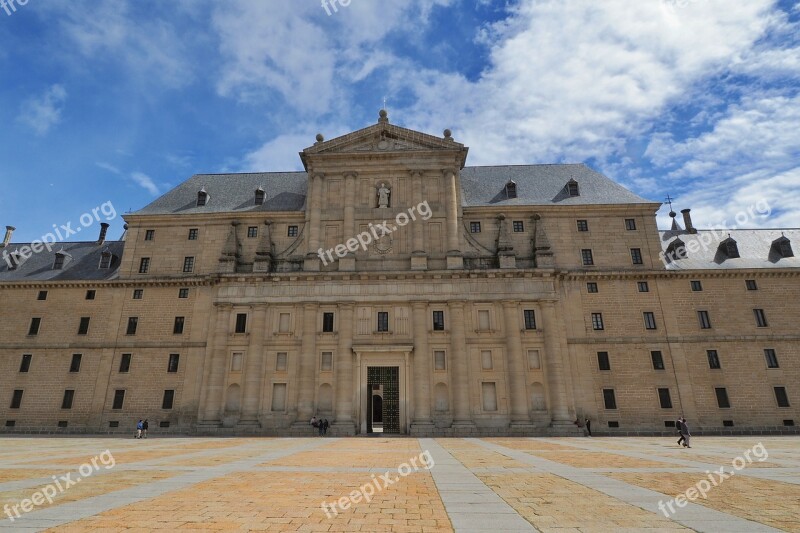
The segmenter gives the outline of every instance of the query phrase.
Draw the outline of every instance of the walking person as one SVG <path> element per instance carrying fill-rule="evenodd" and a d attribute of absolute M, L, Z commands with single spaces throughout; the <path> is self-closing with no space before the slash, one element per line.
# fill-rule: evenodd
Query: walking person
<path fill-rule="evenodd" d="M 319 428 L 319 425 L 320 423 L 316 416 L 313 416 L 310 421 L 310 425 L 314 428 Z"/>
<path fill-rule="evenodd" d="M 326 417 L 323 422 L 323 436 L 325 436 L 327 435 L 327 431 L 330 425 Z"/>
<path fill-rule="evenodd" d="M 142 424 L 142 432 L 143 438 L 147 438 L 148 427 L 149 427 L 148 419 L 145 419 Z"/>
<path fill-rule="evenodd" d="M 589 417 L 585 418 L 585 426 L 588 433 L 588 436 L 590 437 L 592 436 L 591 429 L 590 424 L 591 426 L 590 419 L 588 418 Z"/>
<path fill-rule="evenodd" d="M 140 439 L 141 439 L 143 428 L 143 420 L 140 419 L 136 425 L 136 429 L 135 438 Z"/>
<path fill-rule="evenodd" d="M 684 433 L 683 434 L 685 439 L 685 443 L 684 446 L 688 448 L 691 448 L 690 444 L 690 440 L 691 436 L 688 425 L 685 418 L 686 417 L 682 418 L 682 425 Z"/>
<path fill-rule="evenodd" d="M 323 436 L 325 430 L 324 421 L 321 417 L 319 420 L 318 418 L 318 432 L 319 436 Z"/>

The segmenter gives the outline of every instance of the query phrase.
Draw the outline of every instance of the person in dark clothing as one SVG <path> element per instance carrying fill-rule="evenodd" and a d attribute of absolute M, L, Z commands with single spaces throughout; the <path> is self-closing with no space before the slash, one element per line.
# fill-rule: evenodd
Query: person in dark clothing
<path fill-rule="evenodd" d="M 149 426 L 148 419 L 143 420 L 142 429 L 142 434 L 143 438 L 147 439 L 147 435 Z"/>
<path fill-rule="evenodd" d="M 585 426 L 589 437 L 593 436 L 592 435 L 591 430 L 590 424 L 591 426 L 590 419 L 588 418 L 589 417 L 585 418 Z"/>
<path fill-rule="evenodd" d="M 323 435 L 327 435 L 327 431 L 330 425 L 328 419 L 327 421 L 327 418 L 323 420 Z"/>
<path fill-rule="evenodd" d="M 319 436 L 323 436 L 325 430 L 324 419 L 320 418 L 319 420 L 318 418 L 318 432 Z"/>
<path fill-rule="evenodd" d="M 682 416 L 676 420 L 676 427 L 680 436 L 677 442 L 678 446 L 679 445 L 687 446 L 686 441 L 687 441 L 686 436 L 686 432 Z"/>

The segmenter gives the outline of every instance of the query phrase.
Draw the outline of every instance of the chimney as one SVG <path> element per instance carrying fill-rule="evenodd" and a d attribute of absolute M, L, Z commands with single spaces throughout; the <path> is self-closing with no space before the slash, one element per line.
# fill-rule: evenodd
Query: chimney
<path fill-rule="evenodd" d="M 691 234 L 696 234 L 697 230 L 693 226 L 690 214 L 690 209 L 687 208 L 680 211 L 683 215 L 685 226 L 686 231 Z"/>
<path fill-rule="evenodd" d="M 3 248 L 7 246 L 10 242 L 12 235 L 16 228 L 12 226 L 6 226 L 6 233 L 4 239 L 0 248 Z"/>
<path fill-rule="evenodd" d="M 101 223 L 101 228 L 99 237 L 97 245 L 101 245 L 105 242 L 106 236 L 107 231 L 109 227 L 109 223 Z"/>

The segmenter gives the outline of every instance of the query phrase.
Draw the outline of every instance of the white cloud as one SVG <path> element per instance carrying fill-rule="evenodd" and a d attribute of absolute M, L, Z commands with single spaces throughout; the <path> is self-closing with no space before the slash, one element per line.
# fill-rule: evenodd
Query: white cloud
<path fill-rule="evenodd" d="M 160 194 L 160 191 L 158 187 L 150 177 L 143 173 L 139 172 L 133 172 L 130 177 L 133 181 L 139 186 L 143 188 L 148 191 L 151 195 L 156 196 Z"/>
<path fill-rule="evenodd" d="M 36 97 L 32 97 L 24 101 L 21 106 L 18 120 L 34 130 L 38 135 L 42 136 L 48 133 L 52 127 L 60 122 L 62 110 L 68 94 L 62 85 L 55 84 L 42 94 Z"/>
<path fill-rule="evenodd" d="M 121 174 L 120 170 L 116 167 L 108 163 L 104 162 L 96 162 L 95 165 L 100 168 L 106 170 L 115 174 Z"/>

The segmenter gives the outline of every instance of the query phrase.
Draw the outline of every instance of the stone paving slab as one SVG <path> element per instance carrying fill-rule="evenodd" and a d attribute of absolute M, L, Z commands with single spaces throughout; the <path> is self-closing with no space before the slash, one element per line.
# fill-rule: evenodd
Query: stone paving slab
<path fill-rule="evenodd" d="M 800 440 L 796 437 L 702 437 L 693 439 L 691 451 L 678 448 L 668 438 L 487 438 L 483 439 L 345 438 L 166 438 L 139 440 L 128 438 L 0 438 L 0 507 L 18 505 L 56 477 L 73 471 L 107 448 L 113 453 L 117 463 L 59 494 L 52 504 L 39 505 L 13 522 L 0 512 L 0 529 L 15 531 L 265 531 L 466 532 L 535 531 L 565 533 L 714 531 L 800 531 Z M 708 493 L 707 499 L 695 501 L 667 516 L 657 505 L 691 488 L 709 471 L 726 464 L 759 441 L 769 450 L 770 460 L 749 465 Z M 419 463 L 424 451 L 435 461 L 432 468 L 397 470 L 414 459 Z M 380 486 L 368 500 L 353 496 L 374 481 Z M 327 515 L 321 504 L 348 504 Z M 393 483 L 380 487 L 382 475 L 394 478 Z"/>

